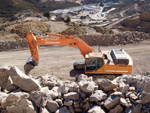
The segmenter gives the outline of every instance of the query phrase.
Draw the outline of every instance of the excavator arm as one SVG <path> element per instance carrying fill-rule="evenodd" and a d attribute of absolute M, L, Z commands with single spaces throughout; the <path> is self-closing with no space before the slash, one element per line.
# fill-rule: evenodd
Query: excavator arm
<path fill-rule="evenodd" d="M 80 50 L 81 51 L 81 55 L 85 58 L 85 55 L 92 52 L 95 52 L 93 48 L 92 48 L 86 43 L 81 39 L 77 37 L 78 38 L 76 38 L 72 36 L 59 35 L 46 33 L 29 32 L 29 34 L 28 32 L 26 38 L 30 51 L 31 55 L 31 59 L 28 60 L 26 64 L 28 65 L 27 67 L 25 64 L 24 69 L 26 74 L 28 74 L 30 70 L 31 69 L 25 69 L 30 67 L 29 66 L 30 65 L 32 65 L 32 69 L 35 67 L 33 66 L 37 66 L 39 62 L 38 45 L 50 45 L 63 46 L 67 46 L 75 48 Z"/>

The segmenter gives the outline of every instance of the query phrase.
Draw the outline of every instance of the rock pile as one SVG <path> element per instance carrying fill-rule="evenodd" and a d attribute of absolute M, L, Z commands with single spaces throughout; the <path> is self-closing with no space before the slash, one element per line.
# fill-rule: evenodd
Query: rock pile
<path fill-rule="evenodd" d="M 80 36 L 80 38 L 81 38 L 87 43 L 92 46 L 98 46 L 96 45 L 103 46 L 110 46 L 114 45 L 113 46 L 121 44 L 123 45 L 128 44 L 136 43 L 144 40 L 149 40 L 150 38 L 150 34 L 148 33 L 140 32 L 136 32 L 124 31 L 126 32 L 121 32 L 117 34 L 109 34 L 93 35 L 88 35 Z"/>
<path fill-rule="evenodd" d="M 28 47 L 27 43 L 25 39 L 21 39 L 19 40 L 4 41 L 0 41 L 0 51 L 11 50 L 9 49 L 14 49 L 27 48 Z"/>
<path fill-rule="evenodd" d="M 150 112 L 150 75 L 139 75 L 133 76 L 129 75 L 125 75 L 118 77 L 113 80 L 103 79 L 98 79 L 93 81 L 92 77 L 87 77 L 86 75 L 82 74 L 79 75 L 76 82 L 66 81 L 62 81 L 53 76 L 46 75 L 35 78 L 26 75 L 17 68 L 15 67 L 0 67 L 0 85 L 1 89 L 0 96 L 0 111 L 3 113 L 49 113 L 53 112 L 58 113 L 74 113 L 78 112 L 99 113 L 146 113 Z"/>
<path fill-rule="evenodd" d="M 150 34 L 141 32 L 132 32 L 128 31 L 130 32 L 124 32 L 117 34 L 108 34 L 94 35 L 90 35 L 78 36 L 82 39 L 89 45 L 91 46 L 95 46 L 99 45 L 100 46 L 107 46 L 123 44 L 123 45 L 128 44 L 129 44 L 142 41 L 145 40 L 149 40 L 150 38 Z M 5 41 L 0 41 L 0 51 L 3 51 L 13 49 L 27 48 L 28 47 L 27 43 L 25 39 L 19 39 L 21 40 Z"/>

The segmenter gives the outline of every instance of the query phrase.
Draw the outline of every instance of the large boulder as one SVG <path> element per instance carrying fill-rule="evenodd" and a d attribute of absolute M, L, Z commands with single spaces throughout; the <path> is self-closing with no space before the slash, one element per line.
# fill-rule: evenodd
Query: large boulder
<path fill-rule="evenodd" d="M 59 107 L 58 103 L 55 101 L 51 101 L 53 100 L 49 101 L 48 100 L 46 107 L 50 112 L 56 112 L 56 111 Z"/>
<path fill-rule="evenodd" d="M 81 90 L 86 93 L 93 93 L 96 89 L 97 91 L 98 87 L 95 82 L 91 81 L 87 81 L 81 80 L 78 84 Z"/>
<path fill-rule="evenodd" d="M 70 92 L 66 94 L 64 94 L 64 99 L 65 99 L 78 100 L 79 98 L 79 94 L 76 92 Z"/>
<path fill-rule="evenodd" d="M 118 96 L 110 96 L 105 100 L 104 105 L 108 110 L 109 110 L 114 107 L 120 103 L 120 97 Z"/>
<path fill-rule="evenodd" d="M 106 94 L 101 90 L 96 90 L 90 97 L 90 101 L 93 102 L 95 101 L 96 102 L 104 100 L 107 98 L 107 94 Z"/>
<path fill-rule="evenodd" d="M 108 79 L 99 79 L 96 81 L 98 85 L 104 89 L 106 91 L 110 91 L 114 89 L 115 87 L 116 89 L 117 84 L 115 82 L 111 81 Z"/>
<path fill-rule="evenodd" d="M 7 85 L 7 83 L 9 76 L 10 71 L 10 67 L 0 67 L 0 87 L 3 89 L 5 89 Z"/>
<path fill-rule="evenodd" d="M 89 110 L 88 113 L 105 113 L 103 109 L 99 106 L 95 106 Z"/>
<path fill-rule="evenodd" d="M 25 91 L 30 92 L 31 91 L 35 91 L 39 89 L 40 89 L 40 84 L 34 79 L 29 77 L 22 72 L 16 67 L 11 67 L 10 72 L 10 76 L 14 84 Z"/>

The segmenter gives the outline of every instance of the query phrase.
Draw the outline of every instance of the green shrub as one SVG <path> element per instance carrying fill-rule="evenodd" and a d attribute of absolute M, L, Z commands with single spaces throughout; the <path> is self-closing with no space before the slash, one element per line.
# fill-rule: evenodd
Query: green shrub
<path fill-rule="evenodd" d="M 50 13 L 49 12 L 45 12 L 44 14 L 43 12 L 43 16 L 48 17 L 50 17 Z"/>
<path fill-rule="evenodd" d="M 71 21 L 71 20 L 69 16 L 68 16 L 66 20 L 64 21 L 68 23 Z"/>

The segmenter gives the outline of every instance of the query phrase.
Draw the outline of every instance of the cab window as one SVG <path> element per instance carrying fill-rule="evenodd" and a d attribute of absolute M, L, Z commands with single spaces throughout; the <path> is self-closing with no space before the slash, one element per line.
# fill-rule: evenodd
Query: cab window
<path fill-rule="evenodd" d="M 103 59 L 101 58 L 97 58 L 97 67 L 98 69 L 102 67 L 104 64 Z"/>
<path fill-rule="evenodd" d="M 88 72 L 92 71 L 90 72 L 95 71 L 101 68 L 104 64 L 103 59 L 101 58 L 91 58 L 87 60 L 86 67 L 86 71 Z"/>

